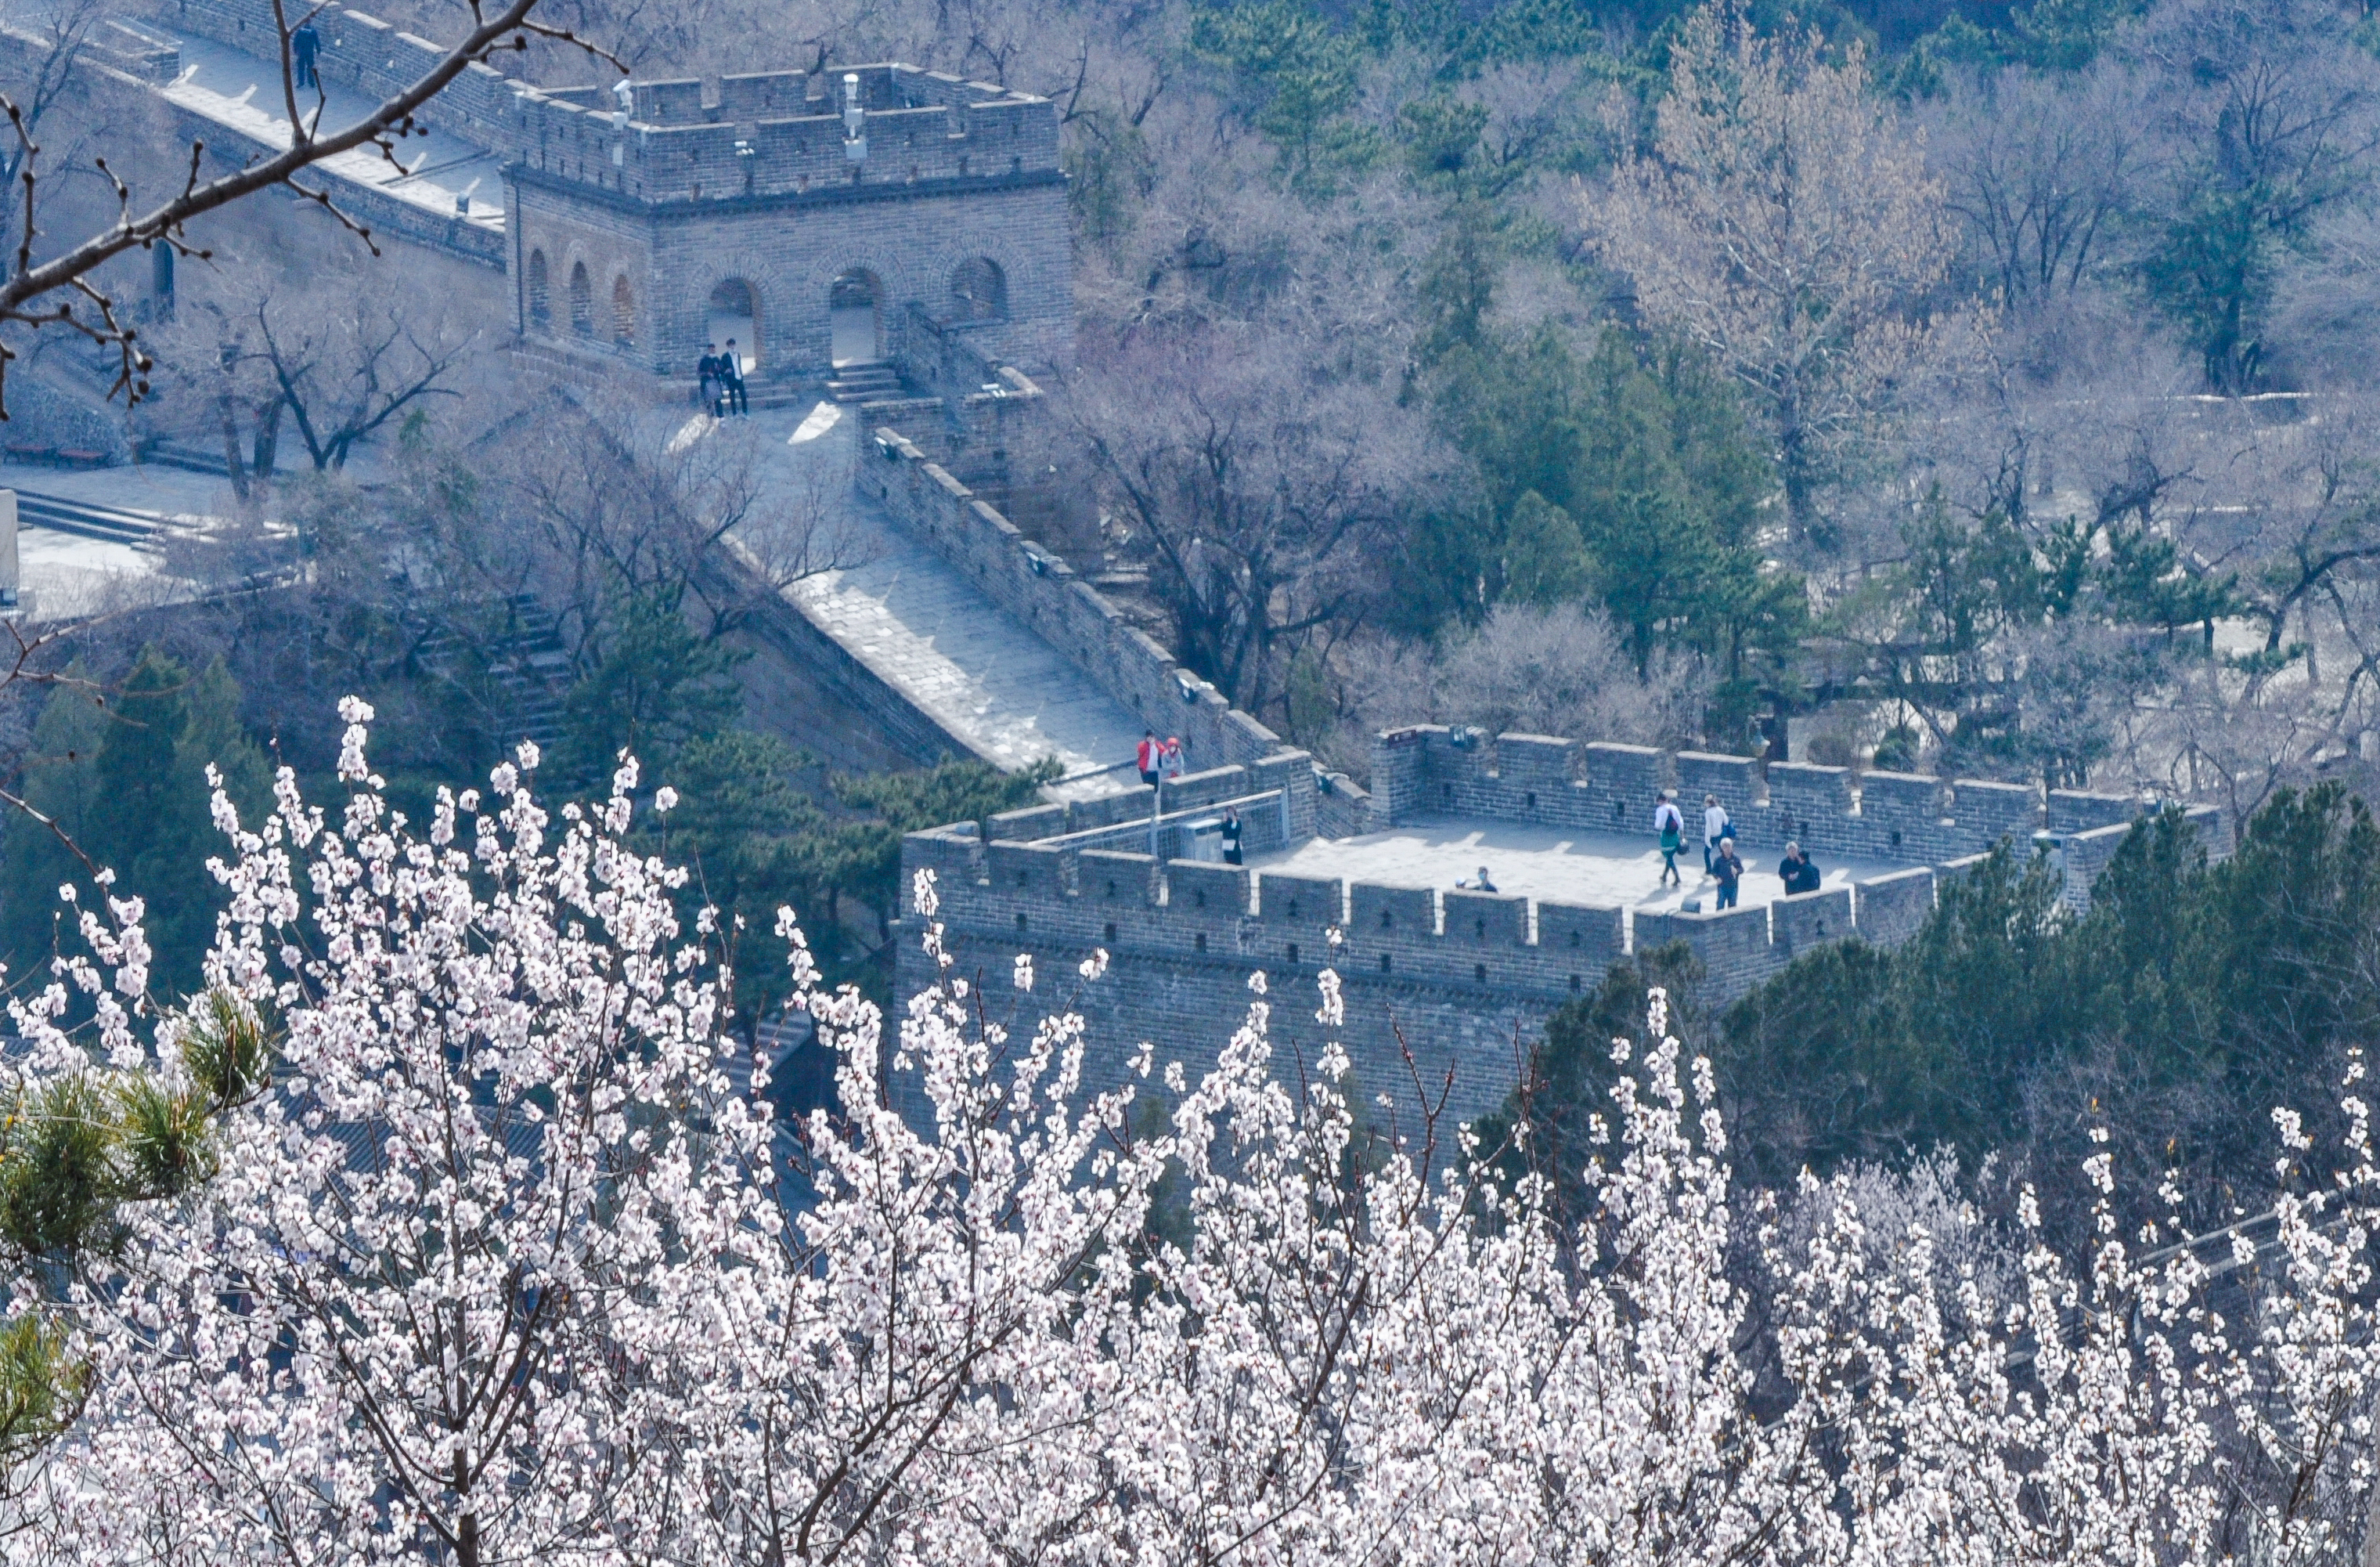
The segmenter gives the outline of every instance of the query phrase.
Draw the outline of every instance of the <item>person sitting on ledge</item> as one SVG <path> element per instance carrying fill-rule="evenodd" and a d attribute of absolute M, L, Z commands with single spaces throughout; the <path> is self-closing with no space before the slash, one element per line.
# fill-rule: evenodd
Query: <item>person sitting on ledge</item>
<path fill-rule="evenodd" d="M 1455 885 L 1458 889 L 1494 893 L 1499 891 L 1490 879 L 1488 868 L 1483 865 L 1478 869 L 1475 879 L 1459 879 Z"/>

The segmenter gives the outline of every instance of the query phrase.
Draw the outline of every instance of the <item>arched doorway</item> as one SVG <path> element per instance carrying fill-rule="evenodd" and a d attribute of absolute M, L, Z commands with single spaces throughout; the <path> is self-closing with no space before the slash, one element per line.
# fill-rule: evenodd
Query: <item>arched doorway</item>
<path fill-rule="evenodd" d="M 528 261 L 527 283 L 527 306 L 529 323 L 540 330 L 551 327 L 551 314 L 548 261 L 542 249 L 531 250 Z"/>
<path fill-rule="evenodd" d="M 586 264 L 582 261 L 574 264 L 569 285 L 571 327 L 576 335 L 584 338 L 593 336 L 592 298 L 590 278 Z"/>
<path fill-rule="evenodd" d="M 615 346 L 624 348 L 633 347 L 635 341 L 635 305 L 633 292 L 627 277 L 624 274 L 615 278 L 613 293 L 613 339 Z"/>
<path fill-rule="evenodd" d="M 853 270 L 834 278 L 830 289 L 831 361 L 834 367 L 874 363 L 881 357 L 880 308 L 882 291 L 875 275 L 864 270 Z"/>
<path fill-rule="evenodd" d="M 1008 316 L 1004 274 L 997 263 L 987 258 L 976 258 L 959 264 L 951 277 L 952 319 L 960 322 L 1002 321 Z"/>
<path fill-rule="evenodd" d="M 718 283 L 710 295 L 705 338 L 724 353 L 732 339 L 744 373 L 749 374 L 759 365 L 761 331 L 755 293 L 748 283 L 741 279 L 731 279 Z"/>

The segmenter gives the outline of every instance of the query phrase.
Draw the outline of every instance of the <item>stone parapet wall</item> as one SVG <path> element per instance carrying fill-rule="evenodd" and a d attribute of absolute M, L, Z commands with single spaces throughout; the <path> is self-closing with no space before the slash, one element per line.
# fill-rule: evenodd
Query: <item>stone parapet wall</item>
<path fill-rule="evenodd" d="M 1276 995 L 1306 984 L 1326 966 L 1342 976 L 1349 1003 L 1344 1040 L 1365 1082 L 1406 1083 L 1405 1051 L 1434 1088 L 1450 1066 L 1459 1073 L 1454 1102 L 1466 1117 L 1500 1105 L 1551 1012 L 1594 989 L 1619 958 L 1682 941 L 1705 967 L 1707 1001 L 1726 1003 L 1815 947 L 1855 935 L 1888 945 L 1908 939 L 1935 905 L 1936 872 L 1923 868 L 1751 908 L 1708 913 L 1666 913 L 1281 874 L 1048 841 L 1077 808 L 1047 807 L 908 835 L 904 842 L 904 886 L 920 870 L 933 871 L 946 945 L 995 979 L 994 1008 L 1008 1004 L 996 987 L 1018 954 L 1032 954 L 1044 989 L 1015 1002 L 1035 1018 L 1048 1006 L 1078 1006 L 1093 1024 L 1085 1080 L 1095 1087 L 1121 1082 L 1140 1039 L 1155 1038 L 1194 1067 L 1209 1064 L 1247 998 L 1248 975 L 1264 970 Z M 900 994 L 908 995 L 933 978 L 916 948 L 919 923 L 912 917 L 898 938 Z M 1274 1021 L 1309 1051 L 1319 1039 L 1305 1005 L 1277 1007 Z M 1108 977 L 1082 987 L 1072 970 L 1096 949 L 1110 954 Z"/>
<path fill-rule="evenodd" d="M 384 99 L 411 85 L 445 55 L 448 46 L 410 35 L 367 13 L 333 6 L 314 13 L 314 25 L 323 43 L 316 67 L 326 81 Z M 516 96 L 528 88 L 488 67 L 474 64 L 436 98 L 422 117 L 441 129 L 495 151 L 510 152 L 516 135 Z M 176 0 L 158 13 L 162 22 L 269 59 L 280 49 L 270 0 Z"/>
<path fill-rule="evenodd" d="M 1098 684 L 1158 734 L 1182 736 L 1189 766 L 1201 771 L 1226 765 L 1253 765 L 1290 751 L 1278 735 L 1249 715 L 1232 708 L 1220 691 L 1178 662 L 1061 558 L 1035 541 L 898 431 L 886 427 L 876 431 L 878 456 L 863 459 L 858 482 L 894 516 L 940 552 L 987 596 L 1071 658 Z M 1311 836 L 1316 827 L 1311 762 L 1298 751 L 1305 775 L 1297 809 L 1301 835 Z"/>
<path fill-rule="evenodd" d="M 626 125 L 614 124 L 615 101 L 606 88 L 540 89 L 475 63 L 441 93 L 422 116 L 437 128 L 530 165 L 647 201 L 801 192 L 814 186 L 979 179 L 1059 169 L 1059 132 L 1055 106 L 1047 100 L 904 65 L 880 63 L 824 70 L 755 73 L 722 78 L 716 104 L 705 105 L 701 80 L 637 82 Z M 312 14 L 322 44 L 316 67 L 325 80 L 383 99 L 404 90 L 443 58 L 449 46 L 411 35 L 364 11 L 332 6 Z M 270 59 L 280 48 L 270 0 L 176 0 L 160 14 L 164 23 Z M 844 73 L 859 76 L 868 156 L 856 163 L 845 153 L 840 81 Z"/>
<path fill-rule="evenodd" d="M 1051 937 L 1032 942 L 1037 981 L 1030 994 L 1012 987 L 1013 958 L 1025 948 L 1002 937 L 946 929 L 953 972 L 977 987 L 986 1015 L 1025 1039 L 1041 1019 L 1064 1011 L 1081 1013 L 1089 1026 L 1082 1082 L 1092 1093 L 1125 1083 L 1141 1040 L 1150 1041 L 1157 1063 L 1180 1062 L 1193 1079 L 1211 1068 L 1255 1002 L 1266 1003 L 1275 1074 L 1291 1085 L 1314 1073 L 1328 1037 L 1347 1042 L 1354 1063 L 1356 1102 L 1374 1125 L 1421 1140 L 1421 1103 L 1441 1104 L 1439 1157 L 1451 1147 L 1453 1125 L 1488 1115 L 1502 1106 L 1542 1028 L 1543 1008 L 1522 997 L 1469 985 L 1442 986 L 1400 978 L 1384 984 L 1357 970 L 1341 977 L 1345 1025 L 1327 1034 L 1316 1016 L 1320 1002 L 1316 966 L 1270 965 L 1265 997 L 1253 994 L 1248 980 L 1258 965 L 1236 954 L 1179 954 L 1161 961 L 1112 962 L 1101 978 L 1083 981 L 1077 968 L 1103 941 Z M 938 978 L 919 950 L 919 922 L 913 917 L 896 925 L 898 994 L 912 996 Z M 897 1106 L 917 1123 L 925 1107 L 906 1097 Z M 1411 1062 L 1390 1042 L 1401 1039 L 1410 1041 Z M 917 1078 L 907 1075 L 899 1089 L 914 1096 Z M 1383 1093 L 1394 1101 L 1393 1111 L 1377 1104 Z"/>
<path fill-rule="evenodd" d="M 1591 990 L 1620 957 L 1683 941 L 1706 965 L 1713 997 L 1730 1001 L 1814 946 L 1859 934 L 1886 944 L 1906 939 L 1934 905 L 1934 873 L 1925 868 L 1756 906 L 1714 913 L 1639 911 L 1465 891 L 1380 885 L 1167 858 L 1131 846 L 1146 828 L 1122 824 L 1071 840 L 1055 834 L 1069 808 L 1052 806 L 908 835 L 904 845 L 904 885 L 920 869 L 934 872 L 945 924 L 987 938 L 1007 938 L 1026 951 L 1047 937 L 1106 946 L 1119 962 L 1228 955 L 1257 968 L 1332 966 L 1379 981 L 1399 978 L 1527 997 L 1544 1011 Z M 1252 853 L 1281 836 L 1274 796 L 1261 810 L 1243 812 Z"/>
<path fill-rule="evenodd" d="M 1854 937 L 1887 947 L 1910 940 L 1936 907 L 1940 889 L 1983 862 L 1982 849 L 1750 908 L 1700 912 L 1642 910 L 1266 871 L 1174 859 L 1176 838 L 1144 853 L 1124 813 L 1148 808 L 1145 795 L 1043 807 L 907 836 L 904 872 L 933 871 L 947 944 L 996 983 L 1017 954 L 1032 954 L 1046 989 L 1015 1000 L 1023 1017 L 1064 1005 L 1084 1010 L 1092 1026 L 1087 1083 L 1117 1084 L 1144 1038 L 1193 1068 L 1210 1064 L 1245 1003 L 1249 973 L 1264 970 L 1275 994 L 1296 994 L 1326 966 L 1342 976 L 1348 1002 L 1344 1041 L 1364 1084 L 1408 1087 L 1416 1071 L 1434 1092 L 1452 1070 L 1451 1112 L 1467 1118 L 1500 1105 L 1552 1011 L 1594 989 L 1617 959 L 1682 942 L 1703 966 L 1706 1002 L 1725 1005 L 1817 947 Z M 1384 735 L 1364 826 L 1446 810 L 1596 829 L 1649 832 L 1649 799 L 1664 780 L 1721 795 L 1737 819 L 1801 837 L 1817 852 L 1880 858 L 2015 838 L 2054 856 L 2078 909 L 2143 808 L 2116 796 L 2062 795 L 2058 820 L 2087 822 L 2127 810 L 2116 822 L 2037 836 L 2026 790 L 1873 772 L 1856 783 L 1840 769 L 1772 767 L 1766 799 L 1727 798 L 1758 781 L 1742 759 L 1510 735 L 1492 741 L 1428 725 Z M 1280 786 L 1281 798 L 1313 774 L 1303 753 L 1290 752 L 1182 780 L 1184 811 Z M 1277 1034 L 1308 1062 L 1320 1038 L 1304 1003 L 1275 1008 Z M 899 962 L 903 994 L 929 981 L 910 919 Z M 1252 846 L 1311 835 L 1311 825 L 1288 833 L 1244 810 Z M 2185 812 L 2215 854 L 2224 850 L 2220 815 L 2204 806 Z M 1108 976 L 1081 986 L 1072 970 L 1095 949 L 1110 954 Z"/>
<path fill-rule="evenodd" d="M 2024 842 L 2042 830 L 2059 835 L 2128 825 L 2154 803 L 2125 796 L 2056 790 L 2047 798 L 2026 785 L 1787 763 L 1690 752 L 1669 755 L 1645 747 L 1422 725 L 1387 732 L 1376 742 L 1370 820 L 1373 830 L 1431 816 L 1464 816 L 1653 837 L 1652 812 L 1659 788 L 1675 787 L 1691 842 L 1698 837 L 1703 796 L 1715 794 L 1731 817 L 1740 848 L 1763 853 L 1796 840 L 1815 857 L 1935 864 L 1987 851 L 2001 841 Z"/>

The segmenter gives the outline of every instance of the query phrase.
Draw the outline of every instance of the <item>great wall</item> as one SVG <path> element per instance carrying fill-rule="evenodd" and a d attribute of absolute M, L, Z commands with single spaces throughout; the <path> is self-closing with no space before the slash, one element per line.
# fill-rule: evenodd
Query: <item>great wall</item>
<path fill-rule="evenodd" d="M 1132 626 L 1111 601 L 907 437 L 884 426 L 860 483 L 887 511 L 1159 734 L 1180 734 L 1196 770 L 1163 789 L 1054 803 L 910 835 L 904 843 L 904 878 L 932 872 L 946 950 L 1014 1032 L 1061 1008 L 1079 1009 L 1092 1024 L 1091 1081 L 1118 1081 L 1144 1039 L 1193 1069 L 1211 1064 L 1250 1001 L 1250 974 L 1266 971 L 1276 1041 L 1309 1063 L 1321 1044 L 1314 978 L 1326 964 L 1342 978 L 1346 1043 L 1368 1091 L 1451 1088 L 1450 1112 L 1473 1117 L 1501 1103 L 1548 1015 L 1597 984 L 1619 957 L 1683 941 L 1703 966 L 1714 999 L 1736 998 L 1815 944 L 1852 937 L 1885 946 L 1907 940 L 1934 908 L 1938 887 L 2004 842 L 2052 857 L 2077 908 L 2137 819 L 2163 804 L 2130 796 L 1813 765 L 1421 725 L 1387 732 L 1374 744 L 1370 791 L 1318 767 Z M 1429 881 L 1263 869 L 1335 842 L 1360 863 L 1367 846 L 1408 825 L 1482 823 L 1557 834 L 1544 846 L 1515 843 L 1505 866 L 1548 853 L 1629 866 L 1649 885 L 1655 859 L 1652 807 L 1661 788 L 1721 800 L 1749 854 L 1797 842 L 1816 858 L 1869 868 L 1817 891 L 1728 910 L 1646 907 L 1639 895 L 1589 903 L 1461 889 L 1449 874 Z M 935 978 L 915 917 L 896 931 L 897 994 L 908 995 Z M 1245 868 L 1191 857 L 1226 806 L 1241 815 Z M 2218 856 L 2228 835 L 2214 807 L 2180 808 Z M 1020 994 L 1005 979 L 1017 954 L 1034 958 L 1037 988 Z M 1084 985 L 1073 977 L 1096 951 L 1109 954 L 1104 977 Z"/>
<path fill-rule="evenodd" d="M 1060 1006 L 1091 1018 L 1093 1084 L 1120 1078 L 1143 1039 L 1193 1068 L 1211 1063 L 1266 973 L 1276 1039 L 1302 1063 L 1319 1047 L 1315 978 L 1328 965 L 1344 982 L 1347 1043 L 1366 1092 L 1432 1096 L 1451 1082 L 1450 1112 L 1468 1119 L 1501 1103 L 1546 1017 L 1627 955 L 1682 941 L 1703 965 L 1711 996 L 1736 997 L 1820 942 L 1906 941 L 1935 905 L 1938 889 L 2002 842 L 2052 859 L 2077 907 L 2135 820 L 2165 801 L 1423 725 L 1378 736 L 1368 789 L 1321 769 L 1179 662 L 1010 516 L 1014 463 L 1073 356 L 1070 259 L 1055 108 L 1046 101 L 899 65 L 567 90 L 535 89 L 477 66 L 436 103 L 435 127 L 501 162 L 505 208 L 379 195 L 402 237 L 506 271 L 513 284 L 516 344 L 569 375 L 637 373 L 683 383 L 726 297 L 757 348 L 756 382 L 785 397 L 814 387 L 863 407 L 854 506 L 880 518 L 897 559 L 951 580 L 940 613 L 970 615 L 1081 686 L 1097 712 L 1075 755 L 1140 725 L 1184 736 L 1194 771 L 1154 794 L 1109 784 L 1052 793 L 1032 808 L 908 835 L 903 869 L 933 873 L 945 943 L 992 1014 L 1020 1029 Z M 1799 841 L 1829 872 L 1816 893 L 1759 890 L 1739 909 L 1655 890 L 1650 808 L 1660 788 L 1721 800 L 1751 856 Z M 856 636 L 792 591 L 785 597 L 885 710 L 887 729 L 941 731 L 955 750 L 1014 761 L 963 713 L 931 702 L 888 663 L 881 635 Z M 379 96 L 416 76 L 440 50 L 361 13 L 320 12 L 324 79 Z M 274 39 L 266 0 L 178 0 L 181 26 L 252 53 Z M 855 277 L 871 289 L 866 352 L 846 355 L 835 311 Z M 902 993 L 932 978 L 914 914 L 895 932 Z M 1226 808 L 1239 814 L 1245 867 L 1216 863 L 1213 826 Z M 2182 806 L 2213 854 L 2225 850 L 2227 827 L 2209 807 Z M 1501 892 L 1454 886 L 1474 857 L 1498 863 Z M 1015 956 L 1032 956 L 1040 979 L 1028 994 L 1006 984 Z M 1099 980 L 1075 978 L 1094 951 L 1109 954 Z M 930 646 L 946 626 L 894 627 Z"/>

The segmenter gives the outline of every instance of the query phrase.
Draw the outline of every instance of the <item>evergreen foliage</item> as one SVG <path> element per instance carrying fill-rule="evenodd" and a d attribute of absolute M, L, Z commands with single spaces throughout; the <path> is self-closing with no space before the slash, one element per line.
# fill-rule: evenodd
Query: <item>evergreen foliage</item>
<path fill-rule="evenodd" d="M 2236 854 L 2215 863 L 2178 812 L 2147 820 L 2126 839 L 2080 916 L 2066 907 L 2053 866 L 2008 845 L 1940 887 L 1937 907 L 1912 941 L 1888 952 L 1855 941 L 1819 947 L 1718 1015 L 1688 1015 L 1687 1026 L 1710 1052 L 1737 1139 L 1730 1153 L 1742 1177 L 1763 1185 L 1790 1185 L 1804 1166 L 1825 1172 L 1953 1145 L 1970 1161 L 1995 1151 L 2018 1159 L 2071 1220 L 2088 1204 L 2077 1178 L 2093 1127 L 2109 1128 L 2118 1161 L 2143 1191 L 2174 1170 L 2202 1227 L 2265 1200 L 2280 1176 L 2263 1156 L 2273 1105 L 2323 1110 L 2344 1069 L 2346 1052 L 2380 1032 L 2380 829 L 2362 802 L 2325 785 L 2279 796 L 2248 823 Z M 1529 1114 L 1563 1159 L 1609 1088 L 1609 1039 L 1649 981 L 1691 991 L 1676 953 L 1615 967 L 1597 995 L 1567 1007 L 1549 1023 Z"/>
<path fill-rule="evenodd" d="M 21 817 L 8 821 L 0 853 L 0 929 L 12 978 L 38 975 L 55 948 L 59 886 L 75 881 L 90 895 L 89 867 L 58 838 L 62 833 L 91 864 L 115 871 L 115 893 L 146 899 L 153 990 L 170 999 L 200 988 L 200 964 L 226 898 L 205 866 L 223 847 L 209 813 L 208 767 L 216 768 L 244 814 L 261 811 L 270 797 L 270 764 L 238 724 L 240 692 L 219 660 L 193 675 L 172 658 L 153 649 L 144 653 L 117 693 L 106 698 L 77 680 L 55 687 L 36 725 L 23 788 L 26 801 L 57 825 L 55 831 Z"/>
<path fill-rule="evenodd" d="M 1729 386 L 1694 353 L 1670 343 L 1641 354 L 1625 333 L 1607 330 L 1584 357 L 1555 328 L 1510 337 L 1481 329 L 1449 348 L 1438 372 L 1440 418 L 1481 473 L 1482 513 L 1442 513 L 1428 518 L 1409 545 L 1412 569 L 1398 573 L 1405 620 L 1419 630 L 1457 619 L 1475 624 L 1504 599 L 1533 605 L 1584 601 L 1607 608 L 1643 668 L 1658 643 L 1696 648 L 1720 661 L 1729 676 L 1776 667 L 1802 629 L 1803 592 L 1797 576 L 1764 568 L 1756 534 L 1774 480 Z"/>

